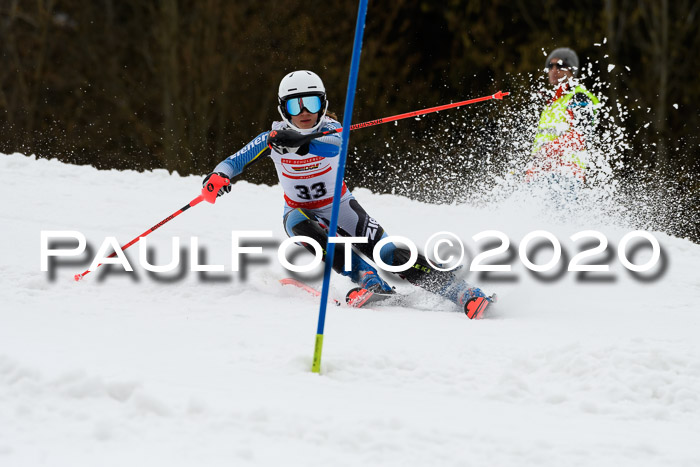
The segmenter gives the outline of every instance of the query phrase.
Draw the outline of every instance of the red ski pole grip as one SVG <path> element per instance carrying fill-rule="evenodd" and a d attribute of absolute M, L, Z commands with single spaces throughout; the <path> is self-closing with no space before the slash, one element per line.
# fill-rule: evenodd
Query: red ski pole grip
<path fill-rule="evenodd" d="M 216 200 L 218 192 L 222 187 L 230 184 L 230 180 L 226 178 L 222 177 L 217 174 L 213 174 L 209 179 L 206 184 L 202 189 L 202 196 L 204 200 L 210 203 L 214 204 Z"/>

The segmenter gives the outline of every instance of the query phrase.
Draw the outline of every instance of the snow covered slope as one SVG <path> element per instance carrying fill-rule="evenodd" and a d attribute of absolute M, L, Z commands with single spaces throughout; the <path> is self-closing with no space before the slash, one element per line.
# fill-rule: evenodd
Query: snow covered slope
<path fill-rule="evenodd" d="M 78 284 L 71 277 L 87 268 L 85 263 L 57 267 L 54 278 L 40 270 L 40 231 L 77 229 L 95 249 L 110 235 L 124 243 L 186 204 L 198 194 L 201 178 L 172 176 L 163 171 L 148 173 L 103 171 L 15 154 L 0 156 L 1 231 L 0 254 L 0 466 L 4 466 L 377 465 L 505 466 L 620 465 L 700 466 L 700 274 L 700 246 L 653 231 L 662 248 L 661 266 L 637 277 L 620 264 L 615 246 L 630 229 L 580 217 L 564 223 L 545 219 L 537 203 L 510 203 L 479 209 L 464 205 L 429 205 L 397 197 L 353 190 L 360 203 L 393 234 L 408 236 L 420 246 L 435 231 L 454 231 L 466 242 L 469 258 L 477 251 L 471 235 L 494 228 L 507 234 L 515 248 L 511 274 L 494 281 L 471 272 L 470 278 L 501 298 L 489 319 L 470 321 L 451 304 L 394 282 L 411 304 L 362 310 L 329 307 L 321 376 L 310 372 L 318 309 L 318 301 L 298 290 L 279 286 L 276 280 L 289 275 L 275 260 L 276 245 L 265 247 L 266 263 L 248 263 L 246 278 L 231 272 L 231 230 L 273 230 L 275 243 L 285 238 L 281 224 L 281 188 L 239 183 L 213 206 L 203 202 L 147 237 L 160 265 L 170 258 L 172 236 L 179 236 L 186 251 L 191 237 L 197 237 L 209 264 L 223 264 L 227 271 L 203 277 L 186 269 L 181 277 L 149 275 L 139 266 L 137 245 L 126 251 L 135 273 L 94 273 Z M 517 244 L 529 231 L 550 230 L 561 242 L 569 260 L 576 252 L 569 237 L 580 230 L 599 229 L 610 242 L 612 254 L 594 258 L 611 265 L 611 272 L 582 278 L 574 272 L 533 274 L 524 267 L 517 254 Z M 351 284 L 336 275 L 332 293 L 341 297 Z M 644 263 L 646 249 L 634 261 Z"/>

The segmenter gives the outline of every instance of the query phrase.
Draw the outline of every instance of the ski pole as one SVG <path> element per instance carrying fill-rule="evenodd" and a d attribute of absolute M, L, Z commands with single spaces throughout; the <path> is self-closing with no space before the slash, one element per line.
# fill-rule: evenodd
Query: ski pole
<path fill-rule="evenodd" d="M 423 115 L 440 111 L 494 99 L 502 100 L 503 96 L 507 96 L 511 93 L 499 91 L 492 95 L 472 99 L 455 103 L 438 106 L 410 112 L 393 116 L 378 119 L 367 122 L 355 124 L 350 126 L 351 131 L 356 129 L 368 127 L 400 120 Z M 325 135 L 342 132 L 342 128 L 337 128 L 339 129 L 320 132 Z"/>
<path fill-rule="evenodd" d="M 436 112 L 494 99 L 501 100 L 505 96 L 509 96 L 509 92 L 499 91 L 492 95 L 476 98 L 455 103 L 438 106 L 410 112 L 388 117 L 381 118 L 366 122 L 350 125 L 350 131 L 358 129 L 382 124 Z M 338 128 L 334 130 L 328 130 L 323 132 L 319 132 L 308 135 L 308 141 L 317 138 L 331 134 L 343 132 L 343 128 Z"/>
<path fill-rule="evenodd" d="M 202 200 L 214 204 L 219 190 L 223 186 L 229 185 L 231 181 L 214 173 L 210 178 L 207 184 L 202 189 L 201 194 L 194 198 L 192 201 L 158 223 L 120 248 L 123 251 L 154 231 L 173 219 L 188 209 L 199 204 Z M 74 276 L 75 281 L 80 281 L 83 277 L 92 271 L 89 269 L 81 273 Z M 116 250 L 106 258 L 111 258 L 117 255 Z M 102 266 L 102 262 L 95 267 Z"/>
<path fill-rule="evenodd" d="M 350 131 L 354 130 L 382 124 L 427 114 L 489 100 L 494 99 L 500 100 L 505 96 L 509 96 L 509 92 L 499 91 L 492 95 L 476 98 L 460 102 L 433 107 L 388 117 L 381 118 L 366 122 L 350 125 Z M 322 137 L 331 134 L 343 132 L 343 128 L 313 133 L 306 135 L 301 135 L 296 132 L 292 131 L 293 135 L 283 134 L 289 132 L 272 130 L 268 135 L 268 144 L 273 137 L 278 142 L 288 142 L 292 146 L 300 146 L 310 142 L 314 139 Z M 271 144 L 268 145 L 272 148 Z"/>

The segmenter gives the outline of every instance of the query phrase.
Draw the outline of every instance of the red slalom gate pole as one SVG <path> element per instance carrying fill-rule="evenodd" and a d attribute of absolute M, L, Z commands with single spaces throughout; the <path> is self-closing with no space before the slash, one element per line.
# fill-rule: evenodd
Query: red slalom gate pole
<path fill-rule="evenodd" d="M 382 124 L 427 114 L 463 106 L 471 104 L 495 99 L 500 100 L 505 96 L 509 96 L 509 92 L 499 91 L 492 95 L 472 99 L 455 103 L 438 106 L 410 112 L 393 116 L 381 118 L 376 120 L 351 125 L 349 130 L 353 130 Z M 338 129 L 315 133 L 313 137 L 319 137 L 334 133 L 342 132 L 342 127 Z"/>
<path fill-rule="evenodd" d="M 202 193 L 180 209 L 158 223 L 120 248 L 122 251 L 136 243 L 143 237 L 148 235 L 170 221 L 190 208 L 195 206 L 202 201 L 206 201 L 213 204 L 215 202 L 219 189 L 223 186 L 230 184 L 230 181 L 215 174 L 210 177 L 208 184 L 202 188 Z M 79 281 L 92 271 L 89 269 L 81 273 L 74 276 L 75 281 Z M 106 258 L 111 258 L 117 255 L 116 250 Z M 101 266 L 104 263 L 99 263 L 97 267 Z"/>

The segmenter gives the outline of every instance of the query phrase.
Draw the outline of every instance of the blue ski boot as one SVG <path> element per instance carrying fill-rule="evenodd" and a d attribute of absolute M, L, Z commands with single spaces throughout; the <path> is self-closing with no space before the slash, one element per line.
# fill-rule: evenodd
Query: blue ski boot
<path fill-rule="evenodd" d="M 361 307 L 368 303 L 385 299 L 395 294 L 394 289 L 381 279 L 375 271 L 368 270 L 366 271 L 360 271 L 360 275 L 358 283 L 359 287 L 354 288 L 349 291 L 346 296 L 346 302 L 349 306 L 357 308 Z"/>
<path fill-rule="evenodd" d="M 380 278 L 376 272 L 368 270 L 369 271 L 360 271 L 358 285 L 362 288 L 370 291 L 375 293 L 379 293 L 390 294 L 394 293 L 393 288 Z"/>
<path fill-rule="evenodd" d="M 346 303 L 352 307 L 361 307 L 366 304 L 375 301 L 387 298 L 395 293 L 394 289 L 379 277 L 377 271 L 367 263 L 358 257 L 359 262 L 357 263 L 358 267 L 352 271 L 351 279 L 358 284 L 359 287 L 354 288 L 349 291 L 346 296 Z"/>

